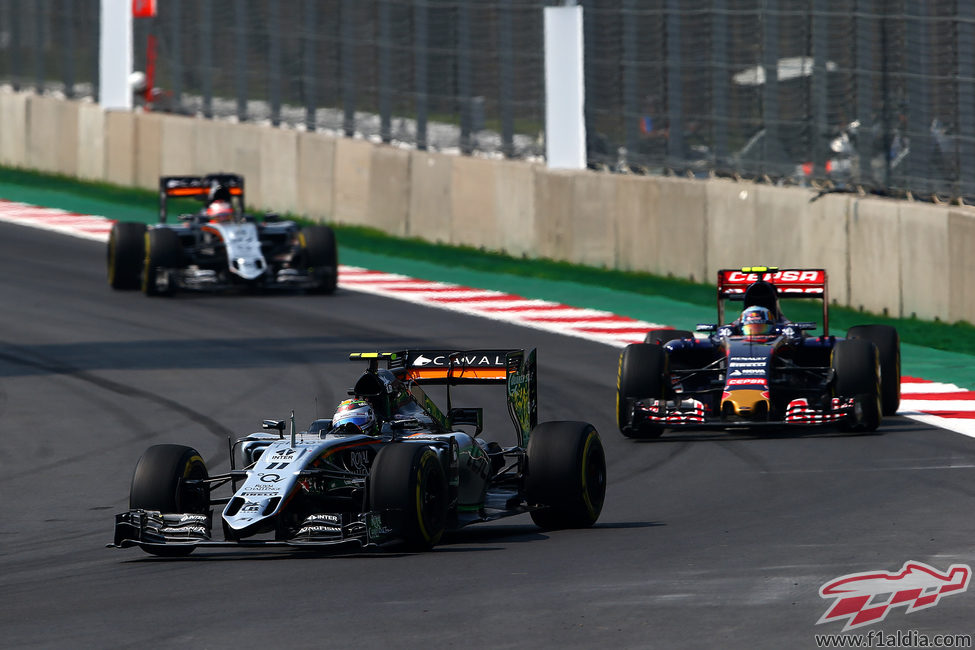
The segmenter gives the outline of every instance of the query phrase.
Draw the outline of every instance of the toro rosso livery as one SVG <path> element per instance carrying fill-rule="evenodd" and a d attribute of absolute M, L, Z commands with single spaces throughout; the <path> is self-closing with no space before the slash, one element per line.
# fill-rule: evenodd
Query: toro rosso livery
<path fill-rule="evenodd" d="M 704 338 L 695 338 L 691 332 L 668 329 L 649 331 L 644 343 L 626 346 L 619 360 L 617 411 L 619 428 L 626 437 L 657 438 L 666 428 L 833 424 L 845 430 L 872 431 L 878 428 L 882 416 L 896 414 L 900 397 L 900 356 L 897 330 L 885 325 L 863 325 L 850 328 L 846 340 L 829 334 L 827 274 L 823 269 L 777 269 L 770 266 L 718 271 L 718 324 L 697 325 Z M 780 310 L 780 298 L 821 299 L 823 307 L 822 335 L 808 335 L 817 323 L 789 321 Z M 734 321 L 724 324 L 725 300 L 740 301 L 744 308 Z"/>
<path fill-rule="evenodd" d="M 159 223 L 148 227 L 141 223 L 117 222 L 111 230 L 107 255 L 109 284 L 116 289 L 141 289 L 148 295 L 172 294 L 176 289 L 219 290 L 234 287 L 271 288 L 299 288 L 320 293 L 331 293 L 336 289 L 338 264 L 334 232 L 324 225 L 300 227 L 295 223 L 267 213 L 261 219 L 244 213 L 244 179 L 236 174 L 212 174 L 205 176 L 167 176 L 160 179 Z M 179 224 L 167 224 L 167 201 L 172 198 L 194 198 L 205 202 L 205 207 L 198 212 L 181 215 Z"/>
<path fill-rule="evenodd" d="M 349 358 L 367 360 L 369 365 L 331 419 L 314 420 L 306 431 L 295 432 L 293 413 L 288 434 L 285 421 L 264 420 L 264 431 L 248 435 L 231 443 L 231 470 L 210 476 L 199 452 L 180 445 L 151 446 L 138 462 L 132 481 L 129 510 L 116 516 L 114 547 L 138 546 L 155 555 L 185 555 L 198 546 L 278 545 L 294 547 L 348 545 L 355 549 L 397 545 L 420 551 L 437 543 L 445 530 L 527 512 L 543 528 L 590 527 L 600 515 L 606 484 L 605 458 L 599 435 L 591 424 L 580 422 L 537 422 L 535 350 L 483 350 L 473 351 L 416 350 L 391 353 L 356 353 Z M 508 410 L 516 432 L 514 446 L 482 441 L 483 409 L 451 406 L 451 385 L 501 384 L 506 388 Z M 423 390 L 422 385 L 446 385 L 447 407 L 443 412 Z M 243 468 L 236 469 L 234 457 L 243 458 Z M 215 525 L 211 507 L 221 508 Z M 230 495 L 216 496 L 223 487 Z"/>

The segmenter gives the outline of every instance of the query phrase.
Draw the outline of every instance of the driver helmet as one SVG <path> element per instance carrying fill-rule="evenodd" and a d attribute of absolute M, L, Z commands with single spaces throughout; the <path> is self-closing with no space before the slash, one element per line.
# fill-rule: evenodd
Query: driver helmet
<path fill-rule="evenodd" d="M 226 222 L 234 220 L 234 213 L 232 205 L 228 201 L 217 200 L 209 204 L 205 211 L 206 215 L 211 221 L 220 222 Z"/>
<path fill-rule="evenodd" d="M 760 336 L 769 334 L 774 323 L 770 311 L 764 307 L 753 306 L 746 309 L 742 312 L 740 321 L 743 334 L 746 336 Z"/>
<path fill-rule="evenodd" d="M 370 435 L 377 435 L 379 428 L 377 418 L 371 405 L 364 400 L 355 398 L 341 401 L 332 419 L 332 429 L 350 424 L 355 425 L 364 433 Z"/>

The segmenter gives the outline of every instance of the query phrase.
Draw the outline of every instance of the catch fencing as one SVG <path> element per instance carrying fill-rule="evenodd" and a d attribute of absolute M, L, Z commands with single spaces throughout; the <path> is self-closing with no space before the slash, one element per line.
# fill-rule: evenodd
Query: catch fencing
<path fill-rule="evenodd" d="M 975 0 L 582 0 L 584 19 L 587 148 L 589 167 L 621 172 L 764 177 L 779 183 L 811 184 L 826 190 L 860 190 L 882 194 L 975 200 Z M 152 78 L 152 92 L 139 92 L 137 100 L 156 110 L 284 125 L 436 150 L 538 159 L 544 155 L 544 6 L 564 3 L 523 0 L 160 0 L 157 18 L 135 19 L 134 67 Z M 16 88 L 98 97 L 99 0 L 0 0 L 0 81 Z"/>

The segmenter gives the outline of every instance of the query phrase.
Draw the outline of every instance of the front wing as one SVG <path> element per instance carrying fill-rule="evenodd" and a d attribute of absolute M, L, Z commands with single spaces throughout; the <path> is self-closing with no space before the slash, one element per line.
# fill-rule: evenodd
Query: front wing
<path fill-rule="evenodd" d="M 722 417 L 709 411 L 702 401 L 694 399 L 686 399 L 679 401 L 668 401 L 656 399 L 634 400 L 631 405 L 631 426 L 636 430 L 643 422 L 669 428 L 697 427 L 702 428 L 720 428 L 732 426 L 789 425 L 822 425 L 833 424 L 856 417 L 854 400 L 850 398 L 833 398 L 826 409 L 814 408 L 805 397 L 790 401 L 782 417 L 771 419 L 750 419 Z"/>
<path fill-rule="evenodd" d="M 208 515 L 189 513 L 167 513 L 138 509 L 134 509 L 116 515 L 114 542 L 108 547 L 125 548 L 134 546 L 155 547 L 309 547 L 349 545 L 364 548 L 375 548 L 401 541 L 387 522 L 389 512 L 343 513 L 322 513 L 308 516 L 293 537 L 284 540 L 247 538 L 238 540 L 228 538 L 214 539 L 212 535 L 212 510 Z"/>

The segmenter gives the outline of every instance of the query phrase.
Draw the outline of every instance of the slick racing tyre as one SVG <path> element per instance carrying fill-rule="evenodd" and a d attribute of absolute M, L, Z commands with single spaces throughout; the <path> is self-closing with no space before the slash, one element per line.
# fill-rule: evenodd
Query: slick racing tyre
<path fill-rule="evenodd" d="M 145 235 L 144 259 L 141 290 L 148 296 L 165 295 L 171 295 L 175 289 L 171 281 L 161 288 L 157 281 L 159 270 L 177 267 L 181 266 L 182 251 L 178 235 L 172 230 L 168 228 L 155 228 L 146 230 Z"/>
<path fill-rule="evenodd" d="M 871 432 L 876 430 L 880 424 L 882 409 L 880 387 L 880 367 L 877 348 L 871 341 L 862 338 L 837 341 L 832 353 L 832 367 L 836 376 L 835 393 L 838 398 L 854 398 L 855 416 L 840 423 L 840 428 L 844 430 L 863 432 Z"/>
<path fill-rule="evenodd" d="M 881 371 L 881 382 L 882 412 L 884 416 L 892 416 L 896 414 L 900 404 L 901 382 L 901 366 L 899 336 L 897 330 L 893 327 L 885 325 L 858 325 L 850 328 L 847 333 L 847 339 L 861 338 L 873 342 L 877 348 L 879 356 Z"/>
<path fill-rule="evenodd" d="M 198 451 L 189 447 L 171 444 L 162 444 L 150 447 L 138 461 L 131 483 L 129 508 L 134 509 L 154 510 L 163 513 L 180 513 L 209 514 L 209 491 L 204 487 L 191 486 L 184 482 L 188 479 L 207 479 L 208 475 L 205 463 Z M 191 554 L 193 546 L 160 546 L 140 545 L 147 553 L 163 556 L 181 556 Z"/>
<path fill-rule="evenodd" d="M 655 343 L 629 344 L 620 355 L 618 374 L 617 407 L 617 421 L 619 429 L 624 436 L 632 438 L 657 438 L 665 431 L 663 426 L 644 422 L 634 426 L 630 420 L 631 416 L 628 401 L 632 399 L 649 398 L 664 399 L 664 381 L 666 370 L 666 353 L 661 345 Z"/>
<path fill-rule="evenodd" d="M 306 226 L 299 232 L 299 242 L 309 277 L 315 278 L 317 284 L 309 291 L 313 293 L 326 294 L 334 293 L 337 287 L 338 267 L 337 247 L 334 232 L 331 228 L 324 226 Z"/>
<path fill-rule="evenodd" d="M 140 288 L 140 275 L 144 254 L 144 235 L 146 228 L 144 224 L 128 222 L 116 222 L 112 227 L 109 238 L 107 250 L 107 266 L 108 282 L 113 289 L 120 290 L 133 290 Z"/>
<path fill-rule="evenodd" d="M 543 529 L 580 528 L 592 526 L 599 517 L 604 501 L 607 480 L 605 455 L 598 432 L 591 424 L 571 421 L 543 422 L 531 431 L 527 451 L 527 472 L 525 490 L 529 504 L 548 506 L 531 512 L 532 520 Z"/>
<path fill-rule="evenodd" d="M 448 490 L 446 475 L 436 452 L 426 445 L 405 442 L 388 444 L 378 453 L 371 467 L 369 478 L 369 489 L 370 509 L 374 512 L 381 512 L 385 523 L 389 521 L 402 538 L 406 549 L 414 551 L 428 550 L 440 541 L 446 525 Z"/>
<path fill-rule="evenodd" d="M 693 333 L 688 331 L 665 328 L 663 329 L 652 329 L 645 335 L 644 343 L 662 345 L 672 340 L 679 339 L 686 339 L 693 338 Z"/>

